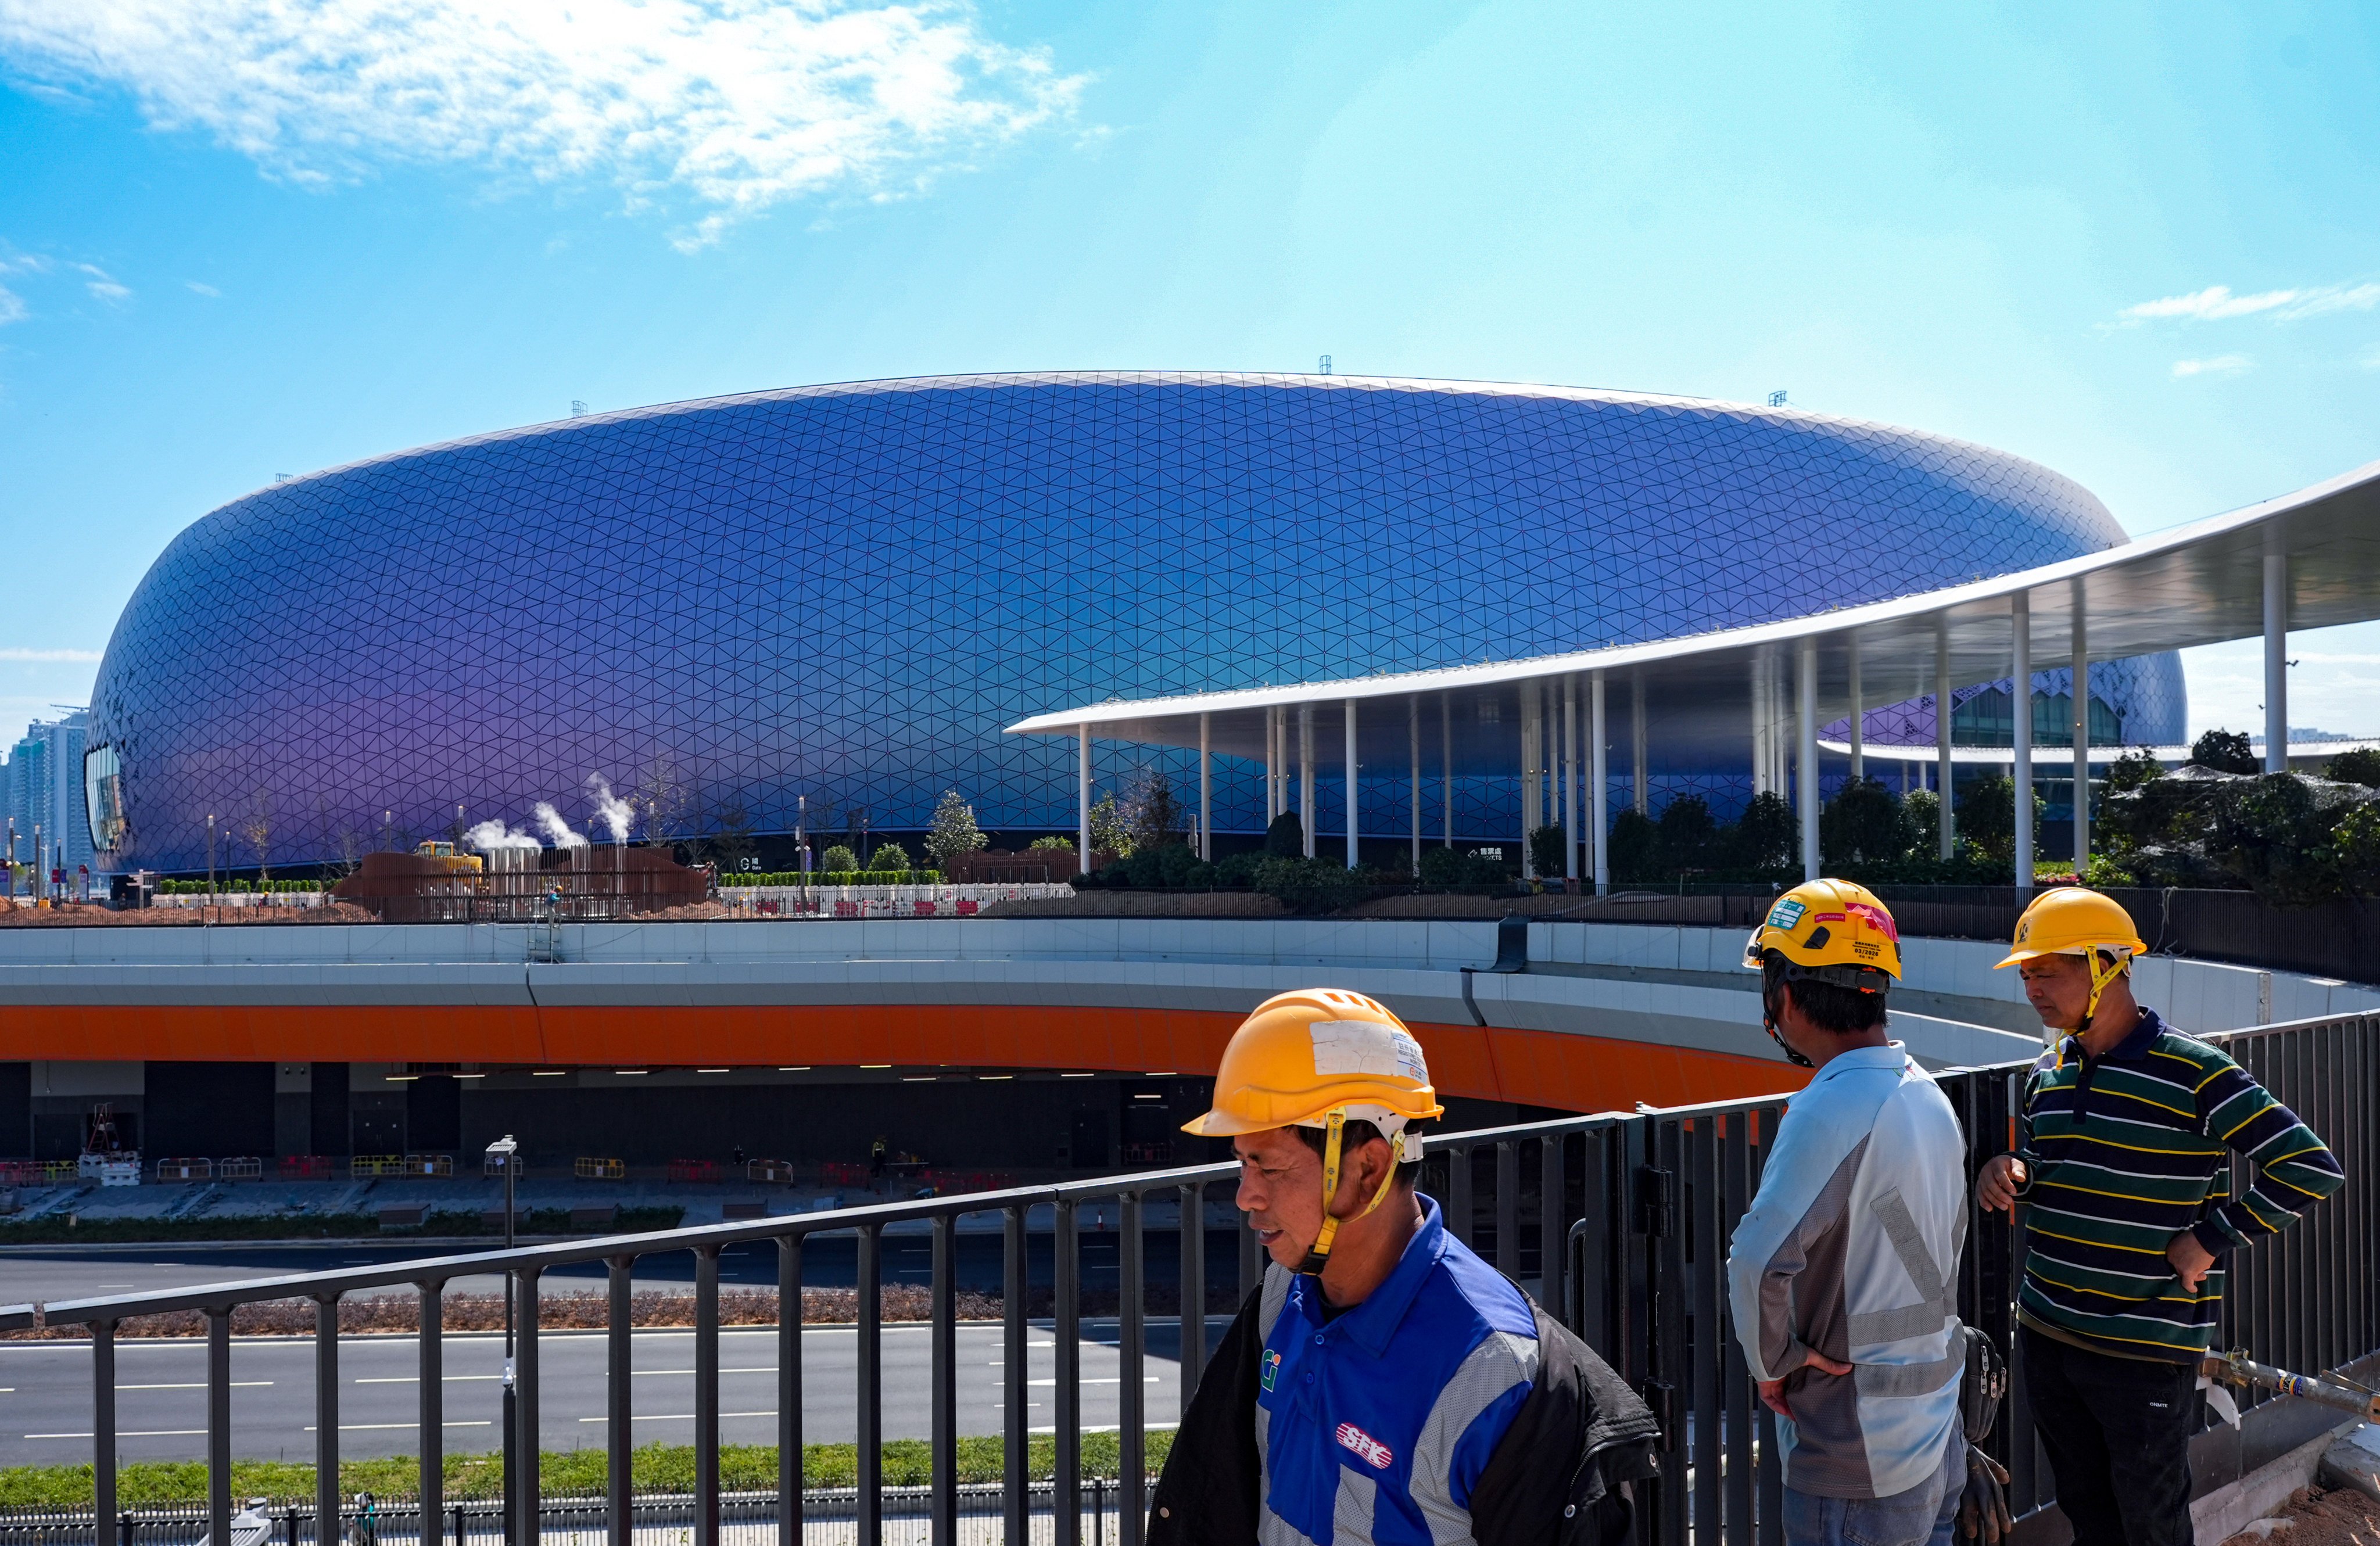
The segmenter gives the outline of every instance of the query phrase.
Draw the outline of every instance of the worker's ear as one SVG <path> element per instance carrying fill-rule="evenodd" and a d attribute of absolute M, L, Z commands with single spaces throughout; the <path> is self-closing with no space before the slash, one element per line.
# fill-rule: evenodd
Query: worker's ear
<path fill-rule="evenodd" d="M 1350 1157 L 1353 1163 L 1342 1165 L 1342 1190 L 1341 1199 L 1354 1212 L 1362 1212 L 1379 1190 L 1385 1176 L 1393 1168 L 1396 1162 L 1396 1149 L 1388 1140 L 1375 1136 L 1353 1151 Z"/>

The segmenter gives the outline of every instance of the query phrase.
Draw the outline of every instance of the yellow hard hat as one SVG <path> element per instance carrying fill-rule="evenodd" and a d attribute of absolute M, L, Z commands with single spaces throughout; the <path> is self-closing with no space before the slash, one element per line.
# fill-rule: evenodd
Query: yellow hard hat
<path fill-rule="evenodd" d="M 1285 992 L 1260 1004 L 1235 1031 L 1218 1069 L 1212 1108 L 1182 1129 L 1201 1136 L 1231 1136 L 1297 1125 L 1325 1129 L 1322 1189 L 1326 1207 L 1320 1231 L 1299 1272 L 1321 1273 L 1342 1222 L 1327 1210 L 1340 1185 L 1343 1126 L 1350 1120 L 1370 1121 L 1389 1141 L 1399 1162 L 1420 1159 L 1418 1137 L 1404 1130 L 1408 1123 L 1442 1116 L 1419 1044 L 1394 1013 L 1366 995 L 1322 987 Z M 1378 1208 L 1386 1199 L 1396 1176 L 1392 1165 L 1358 1218 Z"/>
<path fill-rule="evenodd" d="M 1779 896 L 1747 942 L 1743 965 L 1759 970 L 1766 953 L 1773 949 L 1802 972 L 1795 974 L 1873 993 L 1885 987 L 1877 973 L 1898 981 L 1902 972 L 1897 925 L 1884 904 L 1864 888 L 1846 880 L 1828 878 L 1803 883 Z"/>
<path fill-rule="evenodd" d="M 2049 955 L 2070 954 L 2083 957 L 2090 973 L 2090 990 L 2078 1033 L 2089 1027 L 2106 986 L 2127 971 L 2131 957 L 2148 952 L 2128 912 L 2110 897 L 2081 887 L 2062 887 L 2046 891 L 2033 900 L 2018 922 L 2010 952 L 1995 969 Z M 2103 965 L 2102 953 L 2111 958 Z"/>

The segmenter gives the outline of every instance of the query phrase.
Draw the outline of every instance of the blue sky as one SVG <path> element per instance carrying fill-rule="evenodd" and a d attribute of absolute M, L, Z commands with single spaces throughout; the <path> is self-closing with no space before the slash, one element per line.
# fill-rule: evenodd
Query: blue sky
<path fill-rule="evenodd" d="M 774 7 L 757 0 L 583 0 L 491 22 L 453 0 L 0 0 L 0 726 L 83 695 L 122 600 L 176 529 L 275 475 L 568 413 L 827 380 L 1073 366 L 1304 369 L 1329 352 L 1342 373 L 1536 380 L 1747 399 L 1784 387 L 1796 405 L 1967 437 L 2035 458 L 2087 484 L 2137 533 L 2219 512 L 2380 457 L 2380 13 L 2368 6 L 1710 7 L 1393 4 Z M 2292 721 L 2380 734 L 2380 625 L 2298 639 Z M 2192 655 L 2193 720 L 2247 726 L 2262 697 L 2252 646 Z"/>

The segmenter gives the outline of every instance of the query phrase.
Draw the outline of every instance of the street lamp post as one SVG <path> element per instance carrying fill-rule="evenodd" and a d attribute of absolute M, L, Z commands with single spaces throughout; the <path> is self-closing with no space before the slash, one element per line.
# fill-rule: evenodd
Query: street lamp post
<path fill-rule="evenodd" d="M 502 1383 L 502 1445 L 504 1485 L 504 1540 L 511 1546 L 520 1506 L 516 1484 L 517 1468 L 516 1397 L 515 1375 L 515 1275 L 508 1267 L 504 1282 L 504 1338 Z M 487 1157 L 498 1165 L 504 1179 L 504 1246 L 508 1251 L 514 1247 L 516 1231 L 516 1178 L 518 1144 L 509 1133 L 488 1146 Z"/>

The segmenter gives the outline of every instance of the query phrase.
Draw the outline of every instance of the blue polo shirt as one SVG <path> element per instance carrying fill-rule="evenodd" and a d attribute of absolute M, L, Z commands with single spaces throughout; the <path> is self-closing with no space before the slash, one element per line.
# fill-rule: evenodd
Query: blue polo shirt
<path fill-rule="evenodd" d="M 1512 1283 L 1445 1231 L 1437 1202 L 1423 1196 L 1424 1220 L 1390 1275 L 1362 1302 L 1332 1316 L 1316 1279 L 1269 1266 L 1259 1314 L 1264 1337 L 1256 1427 L 1265 1492 L 1258 1534 L 1263 1546 L 1342 1542 L 1419 1546 L 1469 1539 L 1471 1492 L 1533 1386 L 1539 1362 L 1535 1318 L 1527 1299 Z"/>

